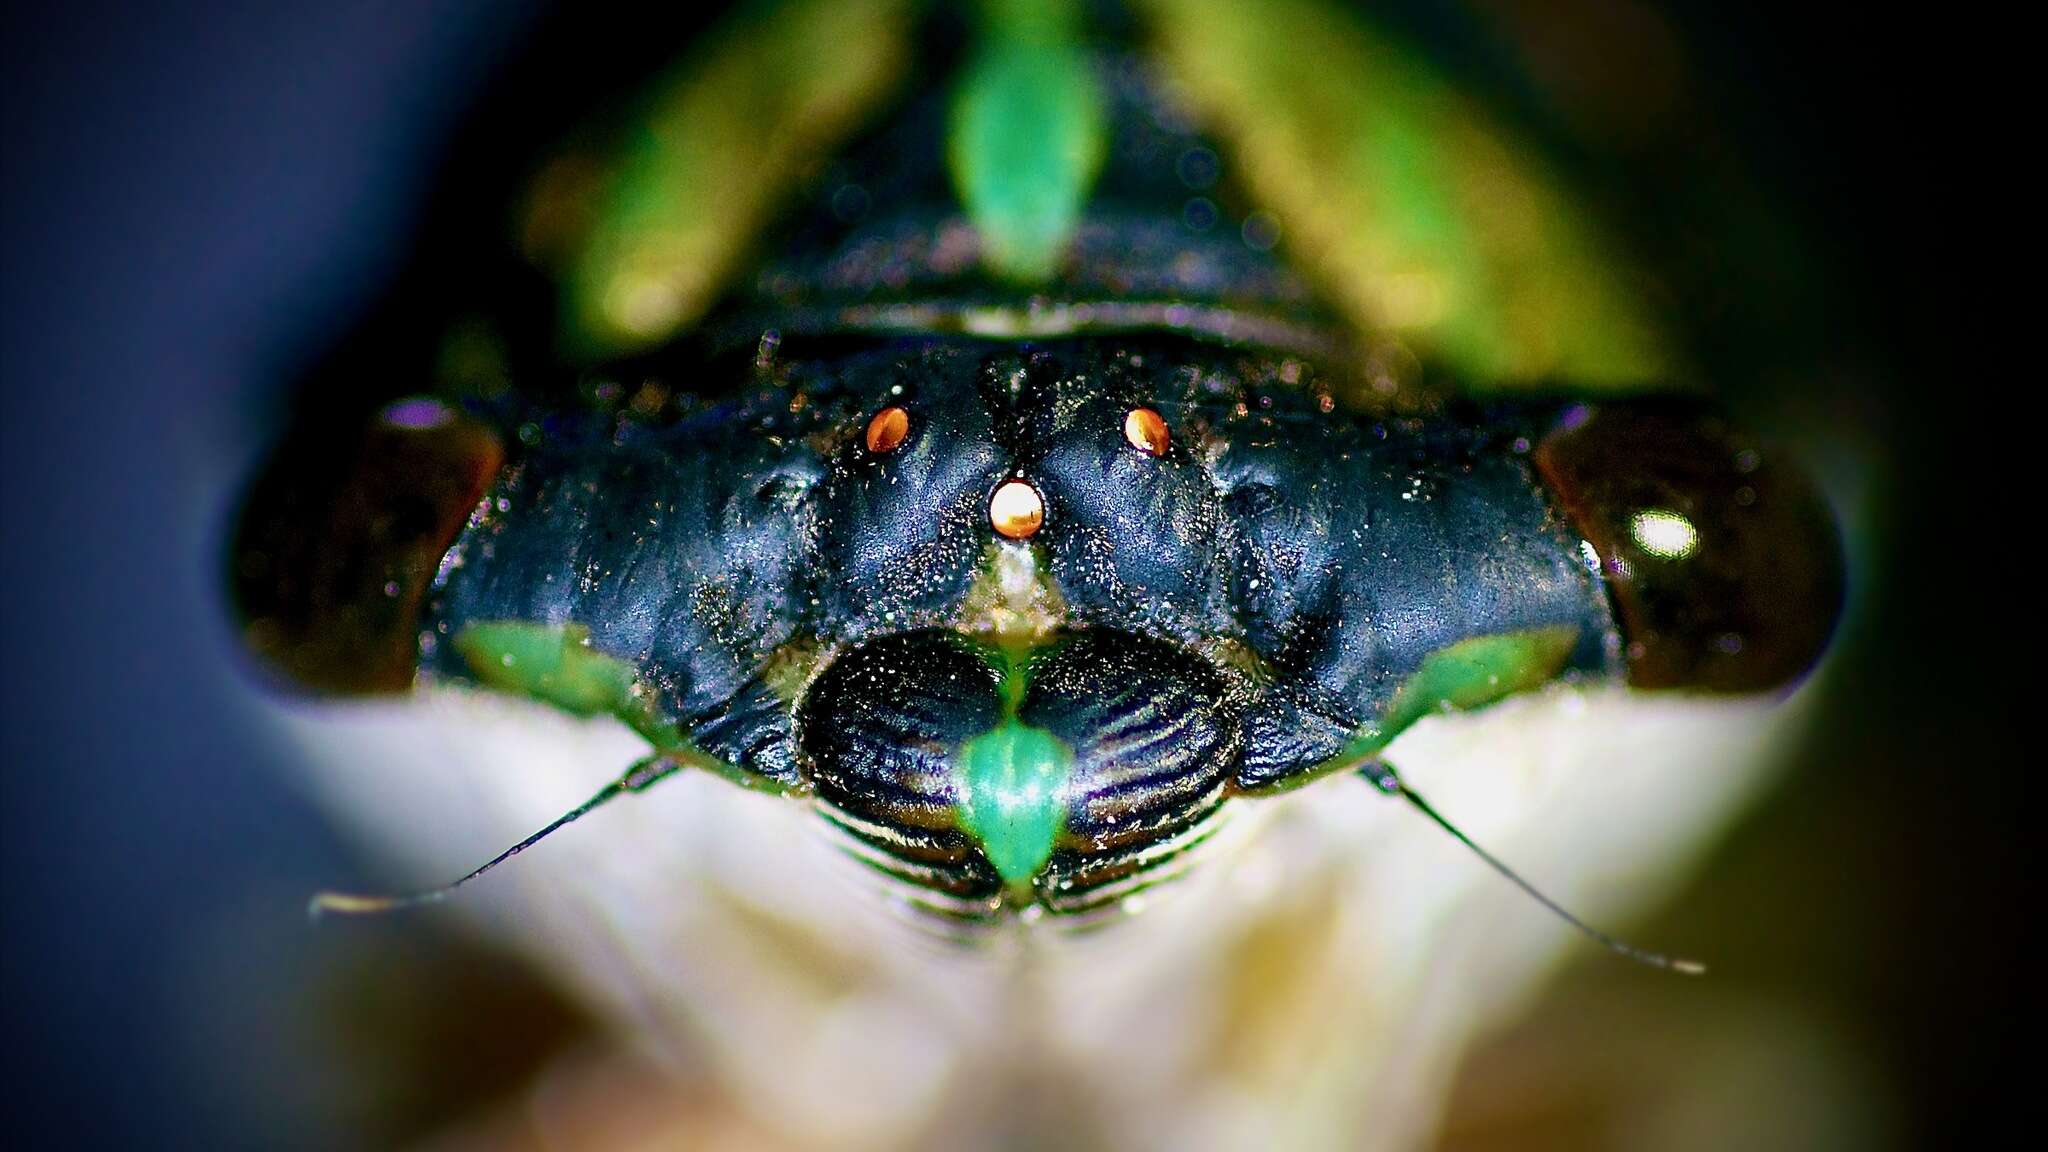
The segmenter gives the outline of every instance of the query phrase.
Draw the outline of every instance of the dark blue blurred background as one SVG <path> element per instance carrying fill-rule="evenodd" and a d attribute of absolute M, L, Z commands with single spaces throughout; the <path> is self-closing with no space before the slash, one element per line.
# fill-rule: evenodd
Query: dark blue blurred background
<path fill-rule="evenodd" d="M 330 338 L 397 270 L 439 152 L 488 71 L 528 25 L 531 5 L 440 0 L 432 3 L 83 5 L 6 14 L 5 412 L 5 698 L 5 981 L 10 1122 L 68 1147 L 270 1147 L 321 1143 L 320 1110 L 327 1102 L 291 993 L 320 945 L 301 913 L 306 893 L 342 871 L 326 827 L 288 780 L 233 677 L 215 593 L 224 504 L 263 434 L 256 419 L 314 340 Z"/>
<path fill-rule="evenodd" d="M 0 409 L 4 834 L 0 834 L 9 1129 L 33 1146 L 353 1147 L 343 1075 L 315 1043 L 302 990 L 338 945 L 305 927 L 304 894 L 354 871 L 251 711 L 217 608 L 218 551 L 227 506 L 295 375 L 401 275 L 435 191 L 468 179 L 441 169 L 445 149 L 543 20 L 536 3 L 421 0 L 412 3 L 77 5 L 5 14 L 4 47 L 4 407 Z M 1996 389 L 1963 365 L 1959 347 L 1981 342 L 1959 307 L 1955 208 L 1941 192 L 1967 122 L 1959 106 L 1935 102 L 1947 78 L 1938 36 L 1908 15 L 1839 26 L 1824 14 L 1666 4 L 1726 125 L 1710 147 L 1740 147 L 1791 230 L 1813 246 L 1824 278 L 1800 294 L 1820 320 L 1787 337 L 1838 346 L 1840 378 L 1814 387 L 1872 458 L 1877 488 L 1866 616 L 1816 747 L 1770 809 L 1731 843 L 1687 906 L 1725 928 L 1715 954 L 1776 995 L 1808 998 L 1842 1021 L 1900 1099 L 1901 1143 L 1949 1139 L 1995 1111 L 1997 1075 L 2016 1039 L 2017 930 L 2034 906 L 2011 899 L 2016 753 L 1991 714 L 1990 685 L 2019 658 L 1981 615 L 2004 607 L 1994 586 L 1966 612 L 1958 603 L 1956 539 L 1972 539 L 1974 496 L 1927 482 L 1946 475 L 1983 480 L 1962 437 Z M 1739 906 L 1782 874 L 1784 906 Z M 503 155 L 501 116 L 471 146 Z"/>

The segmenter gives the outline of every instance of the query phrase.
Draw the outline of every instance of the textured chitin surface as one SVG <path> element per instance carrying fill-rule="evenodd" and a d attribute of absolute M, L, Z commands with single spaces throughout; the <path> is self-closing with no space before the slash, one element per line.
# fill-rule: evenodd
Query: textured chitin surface
<path fill-rule="evenodd" d="M 463 680 L 499 670 L 464 636 L 511 621 L 587 632 L 587 649 L 633 670 L 653 712 L 701 751 L 779 788 L 815 793 L 877 860 L 970 911 L 1022 881 L 1056 911 L 1103 904 L 1167 859 L 1229 793 L 1297 783 L 1339 754 L 1434 653 L 1475 638 L 1552 629 L 1565 640 L 1551 669 L 1607 670 L 1610 626 L 1599 585 L 1525 457 L 1554 412 L 1546 405 L 1410 417 L 1362 415 L 1333 406 L 1314 366 L 1263 352 L 1233 352 L 1164 334 L 1013 345 L 953 339 L 877 338 L 807 356 L 803 340 L 724 365 L 736 376 L 727 392 L 693 395 L 659 421 L 602 413 L 559 419 L 504 477 L 454 547 L 424 628 L 434 673 Z M 1007 722 L 1050 735 L 1060 766 L 1050 865 L 1007 878 L 989 865 L 987 836 L 965 837 L 966 742 Z M 992 492 L 1019 481 L 1039 497 L 1043 520 L 1026 539 L 1009 539 L 990 518 Z M 636 362 L 631 378 L 659 383 L 701 359 Z M 1132 439 L 1125 426 L 1142 410 L 1166 430 L 1164 448 Z"/>

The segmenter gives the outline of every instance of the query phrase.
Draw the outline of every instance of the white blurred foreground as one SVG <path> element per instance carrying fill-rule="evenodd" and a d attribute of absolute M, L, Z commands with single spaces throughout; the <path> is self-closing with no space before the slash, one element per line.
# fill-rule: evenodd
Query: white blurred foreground
<path fill-rule="evenodd" d="M 617 1030 L 618 1051 L 565 1056 L 504 1113 L 449 1137 L 449 1147 L 879 1149 L 1409 1149 L 1431 1139 L 1460 1057 L 1478 1034 L 1513 1017 L 1565 954 L 1597 950 L 1403 803 L 1350 776 L 1234 807 L 1185 877 L 1133 899 L 1127 916 L 1079 933 L 1054 920 L 1007 923 L 979 944 L 955 945 L 888 897 L 888 885 L 843 854 L 807 803 L 747 792 L 707 775 L 681 773 L 586 817 L 422 916 L 465 916 L 548 971 Z M 1766 781 L 1774 743 L 1798 722 L 1803 701 L 1697 699 L 1557 688 L 1468 714 L 1425 719 L 1390 748 L 1388 760 L 1446 816 L 1576 913 L 1627 938 L 1630 916 L 1667 892 Z M 614 720 L 582 721 L 517 701 L 442 685 L 401 703 L 293 706 L 280 714 L 304 747 L 313 785 L 342 822 L 390 860 L 401 887 L 428 887 L 459 875 L 584 799 L 645 752 Z"/>

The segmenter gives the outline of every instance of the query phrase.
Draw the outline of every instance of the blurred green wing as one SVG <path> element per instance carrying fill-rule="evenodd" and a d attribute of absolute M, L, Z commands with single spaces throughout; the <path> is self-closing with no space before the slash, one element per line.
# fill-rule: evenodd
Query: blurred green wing
<path fill-rule="evenodd" d="M 907 0 L 797 0 L 788 4 L 749 4 L 671 75 L 657 82 L 594 180 L 586 157 L 566 157 L 541 175 L 524 226 L 528 251 L 559 267 L 567 282 L 563 347 L 580 356 L 607 356 L 656 344 L 698 319 L 737 270 L 755 236 L 818 157 L 828 155 L 889 95 L 906 70 L 915 6 Z"/>
<path fill-rule="evenodd" d="M 1508 135 L 1425 61 L 1338 7 L 1309 0 L 1271 0 L 1251 8 L 1226 0 L 1139 0 L 1169 71 L 1232 155 L 1247 191 L 1279 217 L 1283 243 L 1360 329 L 1395 336 L 1483 388 L 1548 378 L 1592 386 L 1637 384 L 1668 373 L 1670 352 L 1641 277 L 1623 264 L 1567 190 L 1531 149 Z"/>

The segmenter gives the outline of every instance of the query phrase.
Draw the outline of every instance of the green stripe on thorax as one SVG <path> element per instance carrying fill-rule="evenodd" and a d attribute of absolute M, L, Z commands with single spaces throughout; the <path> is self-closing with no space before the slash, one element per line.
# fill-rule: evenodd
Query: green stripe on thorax
<path fill-rule="evenodd" d="M 1074 4 L 1057 0 L 990 0 L 983 4 L 980 41 L 955 90 L 948 131 L 947 158 L 954 185 L 979 235 L 985 265 L 996 276 L 1029 284 L 1052 276 L 1079 222 L 1083 203 L 1107 150 L 1107 129 L 1103 95 L 1076 37 L 1078 13 Z"/>

